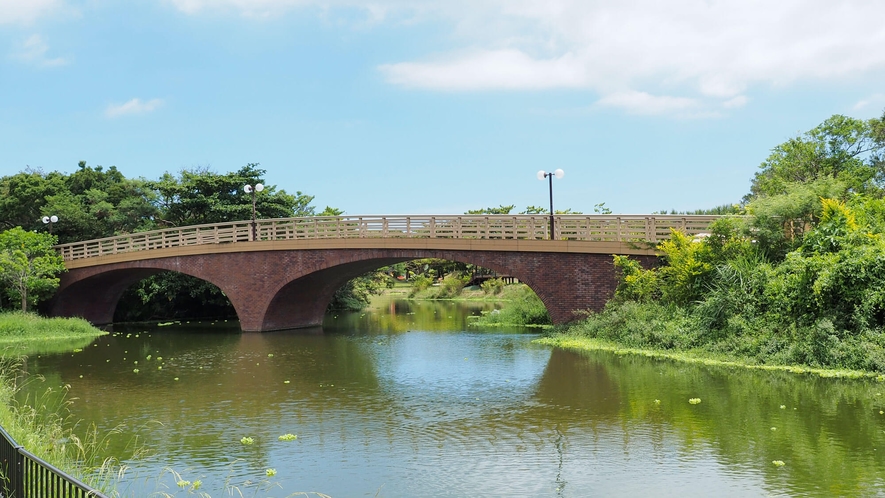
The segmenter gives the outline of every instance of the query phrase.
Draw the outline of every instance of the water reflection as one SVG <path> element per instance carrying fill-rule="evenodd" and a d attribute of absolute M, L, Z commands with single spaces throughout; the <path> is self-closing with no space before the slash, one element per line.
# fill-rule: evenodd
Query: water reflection
<path fill-rule="evenodd" d="M 533 345 L 527 333 L 469 330 L 466 318 L 486 305 L 460 306 L 454 303 L 393 302 L 366 313 L 330 315 L 324 330 L 241 335 L 232 324 L 172 327 L 124 332 L 98 340 L 81 352 L 31 357 L 28 370 L 45 376 L 44 386 L 71 385 L 73 416 L 106 430 L 124 423 L 129 429 L 112 439 L 107 453 L 120 456 L 136 433 L 156 455 L 134 463 L 128 487 L 134 496 L 145 496 L 157 489 L 156 477 L 168 466 L 204 483 L 214 497 L 226 478 L 235 483 L 260 480 L 266 468 L 276 468 L 275 482 L 286 492 L 317 490 L 336 496 L 734 496 L 884 496 L 885 386 L 876 382 L 839 381 L 777 373 L 708 367 L 602 353 L 585 355 Z M 277 440 L 284 433 L 299 434 L 295 442 Z M 251 436 L 256 443 L 245 447 L 239 440 Z M 772 460 L 784 460 L 783 468 L 772 465 Z M 32 382 L 30 395 L 41 387 Z"/>

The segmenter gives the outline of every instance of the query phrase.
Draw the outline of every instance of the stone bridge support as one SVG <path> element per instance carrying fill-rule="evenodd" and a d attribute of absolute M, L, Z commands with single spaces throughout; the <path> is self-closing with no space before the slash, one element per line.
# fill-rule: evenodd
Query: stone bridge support
<path fill-rule="evenodd" d="M 533 289 L 544 303 L 554 323 L 566 323 L 576 318 L 575 312 L 581 310 L 600 310 L 613 294 L 617 281 L 610 254 L 567 252 L 538 252 L 463 250 L 366 248 L 362 249 L 319 249 L 234 251 L 162 257 L 158 250 L 155 258 L 116 262 L 71 269 L 62 275 L 59 290 L 49 306 L 50 314 L 57 316 L 81 316 L 96 324 L 111 324 L 117 303 L 127 287 L 148 276 L 163 271 L 181 272 L 207 281 L 219 287 L 232 302 L 244 331 L 268 331 L 321 325 L 325 310 L 334 292 L 349 280 L 372 270 L 399 262 L 423 258 L 438 258 L 474 264 L 516 277 Z M 640 256 L 650 262 L 653 256 Z"/>

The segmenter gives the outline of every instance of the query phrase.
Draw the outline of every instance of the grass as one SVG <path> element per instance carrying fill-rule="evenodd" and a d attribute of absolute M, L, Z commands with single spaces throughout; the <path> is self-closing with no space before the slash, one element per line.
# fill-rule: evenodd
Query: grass
<path fill-rule="evenodd" d="M 683 362 L 715 366 L 734 367 L 772 371 L 781 371 L 799 374 L 808 374 L 828 378 L 872 378 L 885 383 L 885 375 L 873 372 L 844 369 L 834 369 L 816 368 L 798 365 L 783 365 L 761 364 L 754 363 L 750 360 L 718 354 L 703 350 L 674 351 L 649 348 L 639 348 L 625 347 L 613 342 L 594 338 L 582 337 L 572 337 L 560 334 L 549 337 L 545 337 L 534 340 L 533 342 L 575 351 L 605 351 L 620 355 L 634 355 Z"/>
<path fill-rule="evenodd" d="M 91 340 L 107 333 L 94 327 L 85 320 L 80 318 L 44 318 L 32 313 L 10 312 L 0 314 L 0 344 L 20 343 L 24 341 L 43 340 L 77 340 L 87 338 Z"/>

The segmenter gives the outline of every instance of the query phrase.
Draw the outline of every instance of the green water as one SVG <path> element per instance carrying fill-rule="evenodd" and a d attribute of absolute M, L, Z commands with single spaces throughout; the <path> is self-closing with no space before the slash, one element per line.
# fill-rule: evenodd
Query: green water
<path fill-rule="evenodd" d="M 318 491 L 335 497 L 490 496 L 885 496 L 885 393 L 885 384 L 693 365 L 605 353 L 584 355 L 531 344 L 536 335 L 516 330 L 478 330 L 467 327 L 467 316 L 479 313 L 480 304 L 386 302 L 365 313 L 328 315 L 324 329 L 290 333 L 240 334 L 235 324 L 191 324 L 115 333 L 75 353 L 31 356 L 27 370 L 46 379 L 29 385 L 31 391 L 70 384 L 73 418 L 97 425 L 102 432 L 123 425 L 123 433 L 113 435 L 107 453 L 122 456 L 135 436 L 153 455 L 133 462 L 118 490 L 140 498 L 160 490 L 186 497 L 165 469 L 173 469 L 188 480 L 203 480 L 202 491 L 219 498 L 227 481 L 248 496 L 285 496 L 298 491 Z M 279 441 L 280 434 L 298 434 L 295 441 Z M 253 445 L 241 444 L 242 437 L 252 437 Z"/>

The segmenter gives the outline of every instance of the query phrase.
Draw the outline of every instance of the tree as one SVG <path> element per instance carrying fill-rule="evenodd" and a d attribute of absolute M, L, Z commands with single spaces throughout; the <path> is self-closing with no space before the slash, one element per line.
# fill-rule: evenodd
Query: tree
<path fill-rule="evenodd" d="M 498 207 L 491 207 L 474 210 L 469 210 L 464 214 L 471 215 L 481 215 L 485 214 L 492 215 L 505 215 L 510 213 L 515 206 L 513 205 L 506 206 L 502 205 Z"/>
<path fill-rule="evenodd" d="M 316 216 L 341 216 L 346 213 L 343 210 L 328 206 L 321 212 L 316 214 Z"/>
<path fill-rule="evenodd" d="M 791 183 L 806 183 L 828 177 L 844 182 L 849 190 L 857 193 L 876 191 L 881 194 L 882 188 L 881 154 L 885 151 L 885 142 L 882 138 L 883 120 L 873 119 L 865 121 L 840 115 L 834 115 L 813 129 L 774 148 L 770 156 L 760 165 L 761 171 L 757 172 L 752 182 L 751 191 L 745 200 L 784 193 Z"/>
<path fill-rule="evenodd" d="M 154 218 L 157 212 L 152 202 L 153 193 L 145 187 L 144 180 L 126 178 L 113 165 L 106 170 L 101 166 L 91 167 L 81 160 L 76 171 L 69 175 L 53 172 L 47 174 L 37 170 L 30 170 L 0 179 L 0 224 L 10 228 L 20 226 L 27 230 L 46 230 L 40 218 L 53 215 L 58 216 L 60 220 L 53 231 L 62 243 L 104 237 L 154 228 Z"/>
<path fill-rule="evenodd" d="M 248 220 L 252 218 L 252 197 L 242 192 L 245 185 L 265 184 L 265 190 L 256 196 L 256 210 L 258 218 L 277 218 L 314 215 L 315 208 L 309 205 L 314 198 L 299 191 L 292 195 L 271 185 L 266 185 L 263 177 L 266 172 L 259 168 L 257 163 L 249 163 L 235 172 L 221 174 L 213 172 L 206 168 L 182 170 L 177 177 L 167 172 L 157 181 L 150 181 L 146 183 L 157 195 L 156 203 L 161 223 L 168 226 L 180 226 Z"/>
<path fill-rule="evenodd" d="M 65 270 L 63 259 L 53 248 L 56 238 L 49 234 L 30 232 L 19 227 L 0 232 L 0 280 L 4 285 L 6 295 L 11 299 L 20 299 L 22 311 L 27 311 L 28 305 L 48 296 L 57 288 L 59 281 L 56 275 Z"/>

